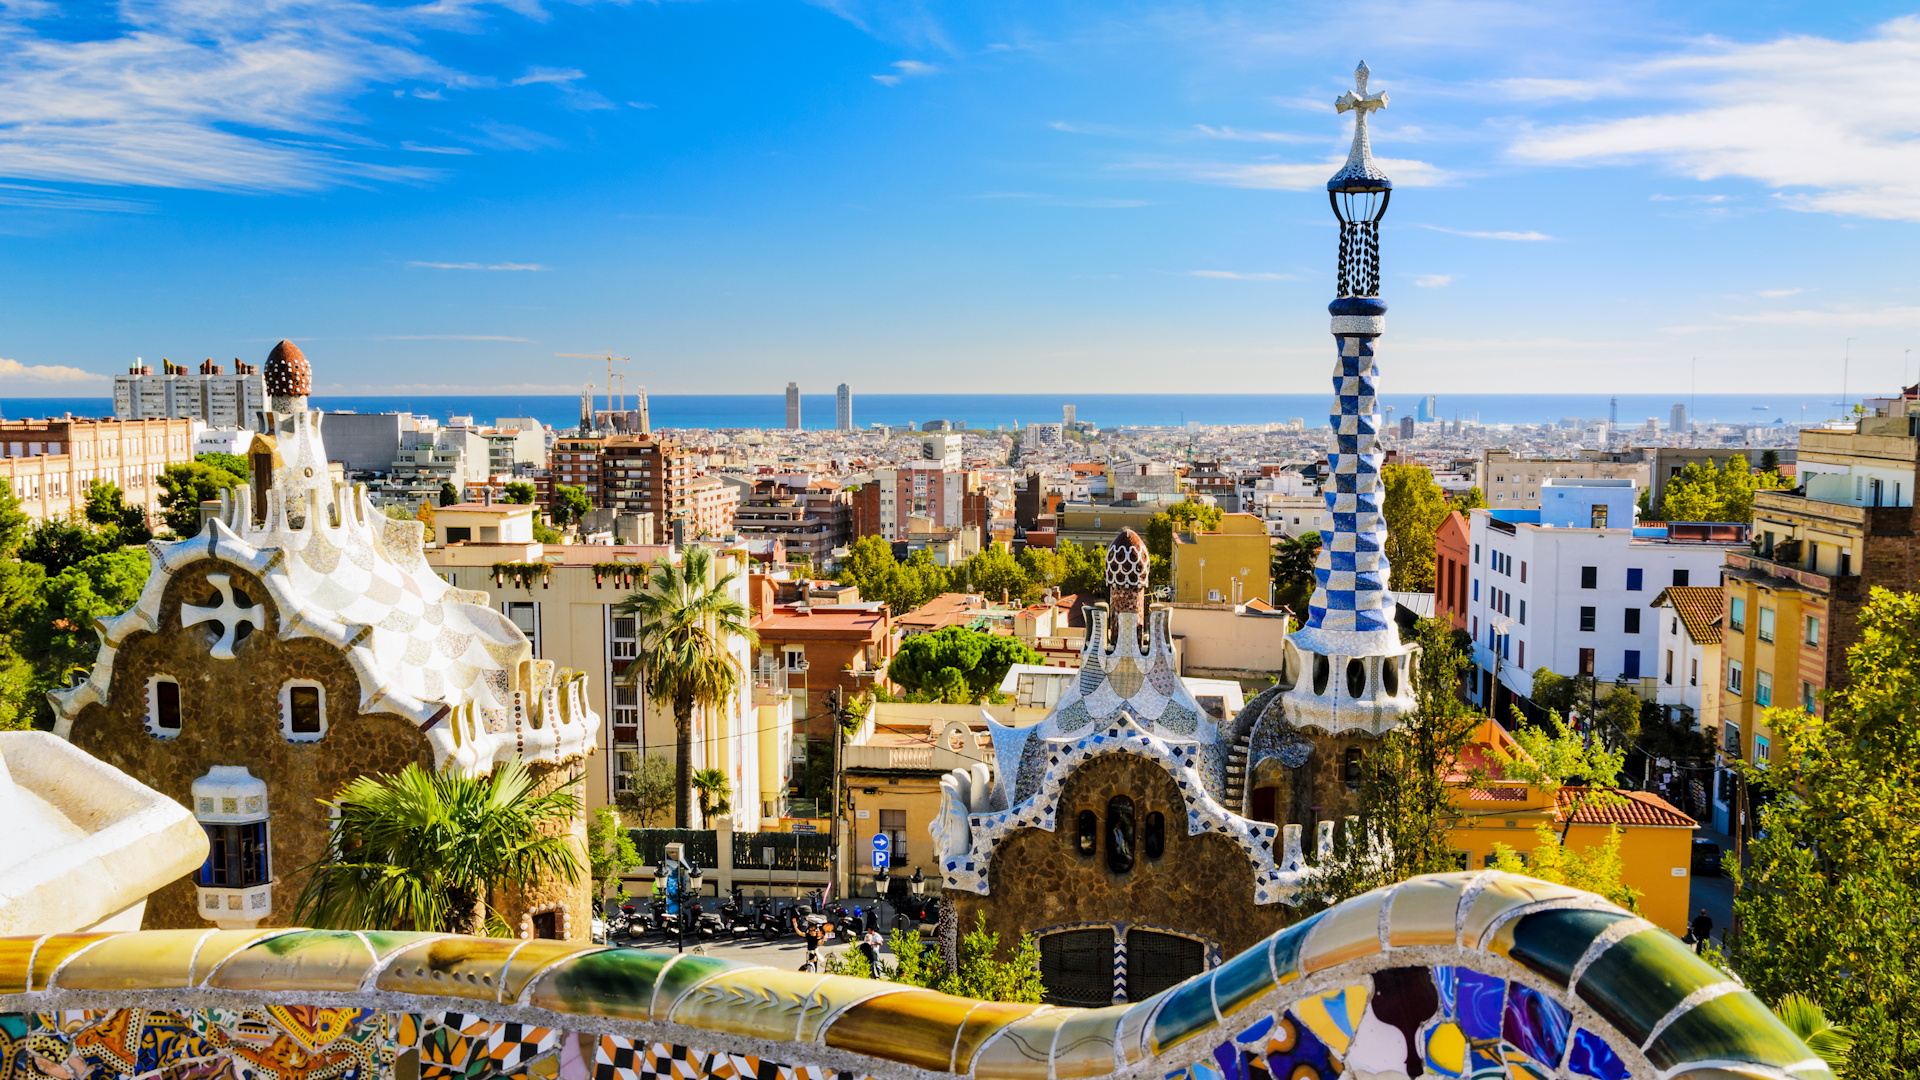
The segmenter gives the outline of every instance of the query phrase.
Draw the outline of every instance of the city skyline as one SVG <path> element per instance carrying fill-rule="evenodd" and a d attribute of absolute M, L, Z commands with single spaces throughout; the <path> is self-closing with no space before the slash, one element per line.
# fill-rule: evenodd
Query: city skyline
<path fill-rule="evenodd" d="M 859 383 L 865 393 L 1069 390 L 1089 363 L 1125 389 L 1310 393 L 1321 379 L 1314 300 L 1331 282 L 1315 188 L 1344 148 L 1328 106 L 1355 60 L 1368 59 L 1401 102 L 1378 120 L 1404 193 L 1386 230 L 1398 333 L 1388 373 L 1407 392 L 1672 393 L 1732 383 L 1838 396 L 1910 381 L 1920 313 L 1899 273 L 1920 201 L 1907 178 L 1920 106 L 1920 21 L 1888 5 L 1551 11 L 1504 2 L 1388 4 L 1367 46 L 1336 14 L 1278 13 L 1232 4 L 1045 5 L 1011 15 L 977 4 L 898 10 L 848 2 L 768 5 L 741 21 L 732 5 L 344 6 L 331 17 L 190 7 L 170 1 L 100 15 L 18 6 L 0 16 L 0 296 L 0 396 L 98 396 L 129 363 L 249 360 L 283 335 L 329 355 L 327 393 L 578 392 L 597 372 L 554 356 L 616 346 L 651 392 L 701 394 L 754 385 Z M 1846 108 L 1816 103 L 1849 86 Z"/>

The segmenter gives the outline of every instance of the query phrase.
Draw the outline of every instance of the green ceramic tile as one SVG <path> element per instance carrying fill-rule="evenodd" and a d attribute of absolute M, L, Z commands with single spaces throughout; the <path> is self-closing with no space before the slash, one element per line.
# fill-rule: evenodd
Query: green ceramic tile
<path fill-rule="evenodd" d="M 729 970 L 754 966 L 710 957 L 680 954 L 677 961 L 667 965 L 657 990 L 657 1007 L 663 1010 L 670 1009 L 680 996 L 704 980 Z"/>
<path fill-rule="evenodd" d="M 1148 1038 L 1148 1027 L 1155 1010 L 1170 991 L 1164 991 L 1127 1006 L 1117 1033 L 1117 1039 L 1121 1055 L 1129 1065 L 1137 1063 L 1149 1055 Z"/>
<path fill-rule="evenodd" d="M 1213 987 L 1214 1003 L 1220 1016 L 1230 1016 L 1274 987 L 1267 943 L 1263 942 L 1234 957 L 1210 974 Z"/>
<path fill-rule="evenodd" d="M 260 941 L 230 955 L 203 984 L 217 989 L 275 991 L 357 991 L 376 963 L 371 947 L 354 932 L 301 930 Z"/>
<path fill-rule="evenodd" d="M 604 950 L 603 946 L 544 940 L 531 940 L 521 943 L 506 938 L 502 944 L 509 947 L 519 945 L 511 953 L 511 958 L 500 978 L 502 985 L 502 1001 L 518 1001 L 530 983 L 556 964 L 570 958 Z"/>
<path fill-rule="evenodd" d="M 558 965 L 537 980 L 527 995 L 528 1005 L 564 1014 L 644 1021 L 651 1020 L 655 985 L 669 955 L 624 949 L 612 949 L 584 953 Z"/>
<path fill-rule="evenodd" d="M 780 1042 L 792 1041 L 815 988 L 827 976 L 765 967 L 754 967 L 724 972 L 681 997 L 667 1019 L 677 1024 L 740 1036 Z"/>
<path fill-rule="evenodd" d="M 1529 914 L 1511 922 L 1511 945 L 1507 950 L 1509 958 L 1535 972 L 1564 990 L 1568 986 L 1574 969 L 1595 938 L 1609 927 L 1632 916 L 1616 911 L 1574 909 L 1560 909 Z M 1497 938 L 1505 939 L 1509 931 L 1504 926 Z M 1501 942 L 1496 942 L 1494 952 L 1503 951 L 1498 947 Z"/>
<path fill-rule="evenodd" d="M 1168 991 L 1166 999 L 1153 1021 L 1151 1043 L 1152 1053 L 1159 1054 L 1187 1039 L 1213 1028 L 1217 1022 L 1213 1009 L 1210 981 L 1204 976 L 1191 979 Z"/>
<path fill-rule="evenodd" d="M 1753 994 L 1743 991 L 1723 995 L 1694 1007 L 1670 1024 L 1647 1050 L 1649 1061 L 1663 1071 L 1690 1061 L 1742 1062 L 1780 1067 L 1800 1064 L 1815 1056 Z"/>
<path fill-rule="evenodd" d="M 1654 1026 L 1695 989 L 1726 981 L 1727 977 L 1695 956 L 1685 945 L 1664 930 L 1652 929 L 1629 935 L 1609 948 L 1586 970 L 1576 989 L 1577 995 L 1636 1045 L 1644 1042 Z"/>

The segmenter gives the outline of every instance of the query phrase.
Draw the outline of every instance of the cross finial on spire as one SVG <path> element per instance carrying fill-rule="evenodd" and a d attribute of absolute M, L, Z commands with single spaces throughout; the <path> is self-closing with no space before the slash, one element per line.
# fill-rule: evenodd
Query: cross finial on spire
<path fill-rule="evenodd" d="M 1357 110 L 1363 120 L 1367 113 L 1386 107 L 1389 100 L 1385 92 L 1368 93 L 1367 89 L 1370 76 L 1370 69 L 1363 60 L 1356 69 L 1355 76 L 1356 90 L 1347 92 L 1337 99 L 1335 103 L 1337 113 L 1343 113 L 1350 110 Z"/>

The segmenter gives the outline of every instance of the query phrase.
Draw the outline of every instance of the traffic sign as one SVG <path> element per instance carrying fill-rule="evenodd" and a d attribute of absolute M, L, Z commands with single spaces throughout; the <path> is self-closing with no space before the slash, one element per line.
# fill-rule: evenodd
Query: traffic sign
<path fill-rule="evenodd" d="M 883 850 L 876 850 L 872 852 L 872 864 L 875 869 L 885 869 L 889 866 L 890 858 L 888 853 Z"/>
<path fill-rule="evenodd" d="M 878 833 L 873 836 L 872 841 L 872 845 L 876 852 L 883 852 L 887 851 L 890 845 L 890 841 L 887 835 L 883 833 Z"/>

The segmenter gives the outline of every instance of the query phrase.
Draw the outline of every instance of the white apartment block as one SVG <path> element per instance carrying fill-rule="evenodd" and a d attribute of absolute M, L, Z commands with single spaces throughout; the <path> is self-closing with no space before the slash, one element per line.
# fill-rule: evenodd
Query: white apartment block
<path fill-rule="evenodd" d="M 198 373 L 189 373 L 186 368 L 163 360 L 164 373 L 155 375 L 151 366 L 136 366 L 114 380 L 114 416 L 121 420 L 152 419 L 193 419 L 215 428 L 257 428 L 257 418 L 266 408 L 264 380 L 255 366 L 235 361 L 232 375 L 210 360 L 201 364 Z"/>
<path fill-rule="evenodd" d="M 1539 509 L 1541 505 L 1541 485 L 1549 479 L 1631 479 L 1643 490 L 1650 481 L 1649 463 L 1643 460 L 1625 461 L 1608 460 L 1612 455 L 1585 455 L 1575 458 L 1520 458 L 1505 449 L 1481 450 L 1475 481 L 1492 509 Z"/>
<path fill-rule="evenodd" d="M 1542 481 L 1540 510 L 1478 509 L 1470 512 L 1470 584 L 1467 628 L 1474 641 L 1474 701 L 1506 720 L 1506 701 L 1532 695 L 1532 671 L 1543 667 L 1566 677 L 1584 673 L 1604 684 L 1623 678 L 1645 697 L 1654 698 L 1661 664 L 1661 623 L 1670 612 L 1650 606 L 1670 586 L 1716 585 L 1727 550 L 1746 550 L 1747 526 L 1712 523 L 1671 523 L 1662 527 L 1635 528 L 1634 513 L 1639 487 L 1632 479 L 1548 479 Z"/>

